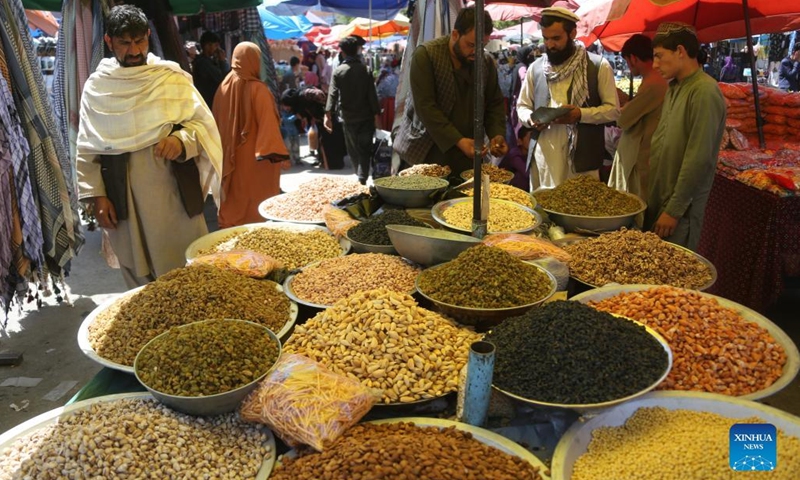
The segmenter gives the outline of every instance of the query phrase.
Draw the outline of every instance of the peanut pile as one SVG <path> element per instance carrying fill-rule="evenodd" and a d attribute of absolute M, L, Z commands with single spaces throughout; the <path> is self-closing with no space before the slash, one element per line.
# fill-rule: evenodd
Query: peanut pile
<path fill-rule="evenodd" d="M 293 278 L 291 288 L 295 295 L 302 300 L 321 305 L 332 305 L 337 301 L 359 292 L 374 289 L 385 289 L 396 292 L 408 293 L 414 290 L 415 280 L 421 270 L 396 256 L 370 253 L 371 254 L 356 254 L 325 260 L 314 266 L 305 269 Z"/>
<path fill-rule="evenodd" d="M 334 372 L 357 380 L 367 387 L 383 390 L 382 403 L 406 403 L 440 396 L 457 390 L 459 372 L 466 363 L 470 344 L 482 337 L 467 329 L 458 327 L 454 322 L 418 306 L 410 295 L 378 289 L 358 293 L 338 301 L 331 307 L 321 312 L 301 326 L 297 326 L 284 348 L 284 352 L 304 355 L 326 366 Z"/>
<path fill-rule="evenodd" d="M 542 480 L 538 468 L 518 457 L 506 453 L 478 441 L 469 433 L 452 428 L 419 427 L 411 423 L 402 422 L 387 424 L 359 424 L 350 429 L 330 448 L 321 453 L 308 453 L 296 459 L 285 460 L 273 473 L 270 478 L 274 480 L 380 480 L 384 479 L 435 480 L 489 479 L 496 480 Z"/>
<path fill-rule="evenodd" d="M 599 310 L 615 313 L 638 321 L 652 328 L 662 335 L 671 347 L 674 357 L 672 369 L 658 389 L 675 390 L 696 390 L 735 396 L 746 395 L 770 387 L 782 374 L 783 367 L 787 359 L 785 351 L 766 330 L 755 323 L 748 321 L 735 311 L 720 305 L 715 299 L 705 297 L 697 292 L 669 287 L 658 287 L 638 292 L 623 293 L 613 297 L 589 304 Z"/>
<path fill-rule="evenodd" d="M 598 428 L 592 432 L 592 439 L 585 454 L 578 458 L 573 467 L 572 480 L 629 480 L 678 480 L 691 479 L 714 480 L 739 480 L 743 478 L 768 478 L 772 480 L 795 480 L 800 469 L 800 440 L 778 430 L 777 447 L 777 468 L 772 472 L 733 471 L 729 465 L 729 432 L 732 425 L 739 423 L 765 423 L 758 418 L 740 419 L 728 418 L 714 413 L 685 410 L 671 410 L 661 407 L 647 407 L 638 409 L 622 426 Z"/>
<path fill-rule="evenodd" d="M 324 222 L 324 209 L 327 205 L 350 196 L 362 193 L 368 193 L 368 188 L 362 185 L 357 180 L 339 177 L 322 176 L 300 185 L 295 191 L 268 199 L 262 205 L 263 210 L 270 215 L 285 221 Z"/>
<path fill-rule="evenodd" d="M 261 468 L 262 462 L 274 454 L 268 445 L 269 430 L 263 426 L 245 423 L 232 414 L 210 417 L 194 417 L 175 412 L 151 399 L 123 399 L 111 402 L 93 404 L 89 408 L 59 417 L 58 422 L 17 440 L 0 454 L 0 479 L 99 479 L 182 478 L 253 479 Z"/>

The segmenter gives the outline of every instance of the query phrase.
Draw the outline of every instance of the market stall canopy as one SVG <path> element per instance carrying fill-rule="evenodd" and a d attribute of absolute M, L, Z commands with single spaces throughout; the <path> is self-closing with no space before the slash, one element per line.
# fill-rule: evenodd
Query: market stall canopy
<path fill-rule="evenodd" d="M 344 37 L 350 35 L 358 35 L 366 39 L 375 38 L 381 38 L 399 34 L 407 34 L 409 30 L 410 24 L 409 19 L 400 13 L 394 19 L 385 21 L 371 21 L 367 18 L 357 18 L 350 22 L 345 29 L 341 31 L 340 37 Z"/>
<path fill-rule="evenodd" d="M 513 2 L 503 3 L 487 3 L 484 10 L 489 13 L 494 21 L 511 21 L 526 18 L 540 19 L 542 9 L 551 6 L 556 6 L 566 8 L 573 12 L 578 9 L 580 0 L 544 0 L 536 3 L 539 5 L 527 5 Z M 470 6 L 474 5 L 474 2 L 469 2 Z"/>
<path fill-rule="evenodd" d="M 58 22 L 51 12 L 46 11 L 34 10 L 26 10 L 25 13 L 30 27 L 34 29 L 39 29 L 47 35 L 52 37 L 55 36 L 58 30 L 59 26 Z"/>
<path fill-rule="evenodd" d="M 163 0 L 168 2 L 174 15 L 192 15 L 200 13 L 202 11 L 209 13 L 242 9 L 250 7 L 255 7 L 261 4 L 263 0 Z M 62 0 L 22 0 L 23 6 L 27 9 L 60 12 L 62 8 Z"/>
<path fill-rule="evenodd" d="M 370 18 L 380 21 L 391 20 L 403 9 L 407 8 L 408 0 L 263 0 L 264 6 L 269 10 L 279 15 L 303 15 L 309 10 L 321 11 L 341 14 L 346 16 Z"/>
<path fill-rule="evenodd" d="M 538 39 L 542 39 L 541 30 L 537 21 L 527 21 L 522 24 L 522 32 L 519 24 L 510 26 L 501 30 L 495 30 L 491 35 L 491 39 L 506 39 L 519 41 L 521 35 L 526 38 L 529 37 L 533 37 Z"/>
<path fill-rule="evenodd" d="M 707 43 L 747 36 L 744 18 L 743 0 L 630 0 L 630 4 L 622 17 L 616 20 L 608 22 L 594 29 L 587 40 L 600 39 L 603 45 L 612 50 L 618 51 L 629 37 L 636 33 L 643 33 L 653 37 L 660 23 L 679 21 L 695 26 L 700 42 Z M 760 0 L 748 0 L 749 12 L 752 34 L 776 33 L 796 30 L 800 29 L 800 1 Z"/>
<path fill-rule="evenodd" d="M 337 46 L 341 37 L 340 33 L 348 26 L 346 25 L 335 25 L 330 28 L 330 33 L 318 36 L 314 39 L 314 43 L 320 46 Z"/>
<path fill-rule="evenodd" d="M 298 38 L 302 36 L 313 28 L 313 24 L 304 16 L 279 16 L 265 9 L 261 4 L 258 8 L 259 15 L 264 31 L 266 37 L 271 40 L 280 40 L 294 38 Z"/>

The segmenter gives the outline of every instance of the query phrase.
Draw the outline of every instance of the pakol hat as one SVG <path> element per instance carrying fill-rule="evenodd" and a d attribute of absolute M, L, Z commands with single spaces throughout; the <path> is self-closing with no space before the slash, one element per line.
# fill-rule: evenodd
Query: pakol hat
<path fill-rule="evenodd" d="M 691 25 L 685 23 L 679 22 L 662 22 L 658 27 L 656 34 L 656 36 L 662 37 L 671 35 L 672 34 L 680 32 L 688 32 L 696 36 L 696 29 Z"/>
<path fill-rule="evenodd" d="M 541 10 L 541 15 L 544 16 L 556 17 L 561 19 L 570 21 L 576 23 L 580 22 L 580 17 L 573 12 L 565 8 L 561 7 L 549 7 Z"/>

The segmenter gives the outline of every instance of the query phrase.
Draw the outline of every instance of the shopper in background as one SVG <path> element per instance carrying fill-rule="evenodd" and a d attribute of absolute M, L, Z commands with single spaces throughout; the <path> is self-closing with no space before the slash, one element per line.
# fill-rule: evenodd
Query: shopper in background
<path fill-rule="evenodd" d="M 292 56 L 289 61 L 290 69 L 282 76 L 280 84 L 280 91 L 282 92 L 288 89 L 294 89 L 298 88 L 303 79 L 302 67 L 300 63 L 300 59 L 296 56 Z"/>
<path fill-rule="evenodd" d="M 170 271 L 185 265 L 185 249 L 196 239 L 208 233 L 203 213 L 204 200 L 209 189 L 217 196 L 222 160 L 220 138 L 214 118 L 186 72 L 176 63 L 163 60 L 149 52 L 149 31 L 147 18 L 141 10 L 131 5 L 113 7 L 107 16 L 105 42 L 114 57 L 103 59 L 84 87 L 80 111 L 80 126 L 77 139 L 77 166 L 80 197 L 90 205 L 99 224 L 108 235 L 128 288 L 141 286 Z"/>
<path fill-rule="evenodd" d="M 638 195 L 646 200 L 648 179 L 651 138 L 659 122 L 663 101 L 668 85 L 666 80 L 653 69 L 653 50 L 651 40 L 646 35 L 636 34 L 626 41 L 621 52 L 633 76 L 642 76 L 642 82 L 635 97 L 622 107 L 617 124 L 623 131 L 618 144 L 611 171 L 609 186 Z"/>
<path fill-rule="evenodd" d="M 664 79 L 672 79 L 665 97 L 660 120 L 652 139 L 650 162 L 649 191 L 644 226 L 666 240 L 695 250 L 700 238 L 706 204 L 713 182 L 721 139 L 725 128 L 726 110 L 725 100 L 715 80 L 703 72 L 696 60 L 699 44 L 693 27 L 680 23 L 661 23 L 653 41 L 654 55 L 654 68 Z"/>
<path fill-rule="evenodd" d="M 336 68 L 333 74 L 326 106 L 324 126 L 329 133 L 333 131 L 333 117 L 338 109 L 341 114 L 347 151 L 358 179 L 362 184 L 366 184 L 370 173 L 374 133 L 380 122 L 380 108 L 373 78 L 359 58 L 363 44 L 356 37 L 346 37 L 340 41 L 339 46 L 345 57 L 344 62 Z"/>
<path fill-rule="evenodd" d="M 213 108 L 213 99 L 218 87 L 229 71 L 230 67 L 224 56 L 224 52 L 220 47 L 220 38 L 212 32 L 206 31 L 201 36 L 200 40 L 201 50 L 194 60 L 192 67 L 194 82 L 196 87 L 202 96 L 209 108 Z"/>
<path fill-rule="evenodd" d="M 720 82 L 731 83 L 736 82 L 737 78 L 737 70 L 735 65 L 731 56 L 726 56 L 724 60 L 724 64 L 720 72 Z"/>
<path fill-rule="evenodd" d="M 215 96 L 213 112 L 219 128 L 224 154 L 221 200 L 218 218 L 220 228 L 260 222 L 262 218 L 258 211 L 259 204 L 264 200 L 280 193 L 280 179 L 281 167 L 290 168 L 289 156 L 280 133 L 280 119 L 275 101 L 267 86 L 260 80 L 261 52 L 256 43 L 242 42 L 235 47 L 232 60 L 232 69 L 220 86 Z"/>
<path fill-rule="evenodd" d="M 280 128 L 284 143 L 289 153 L 292 164 L 296 165 L 300 165 L 300 121 L 296 115 L 286 109 L 281 108 L 281 128 Z"/>
<path fill-rule="evenodd" d="M 399 78 L 391 65 L 391 61 L 387 59 L 376 81 L 376 88 L 381 110 L 380 129 L 391 132 L 394 121 L 395 113 L 395 97 L 399 82 Z"/>
<path fill-rule="evenodd" d="M 781 61 L 779 69 L 779 76 L 778 87 L 785 91 L 797 92 L 800 91 L 800 41 L 794 45 L 791 55 Z"/>

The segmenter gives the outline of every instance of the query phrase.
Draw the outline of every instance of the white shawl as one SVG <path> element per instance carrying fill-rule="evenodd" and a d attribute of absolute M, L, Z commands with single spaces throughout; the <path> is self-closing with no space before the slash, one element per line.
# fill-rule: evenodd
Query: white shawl
<path fill-rule="evenodd" d="M 204 192 L 211 191 L 218 204 L 223 154 L 218 130 L 212 114 L 193 84 L 191 75 L 183 71 L 177 63 L 164 60 L 150 53 L 144 66 L 122 67 L 115 58 L 104 58 L 85 84 L 81 102 L 79 130 L 77 140 L 77 148 L 82 154 L 95 155 L 111 155 L 137 151 L 154 145 L 171 133 L 173 126 L 179 124 L 188 129 L 195 131 L 201 146 L 196 160 L 200 174 L 200 182 Z"/>

